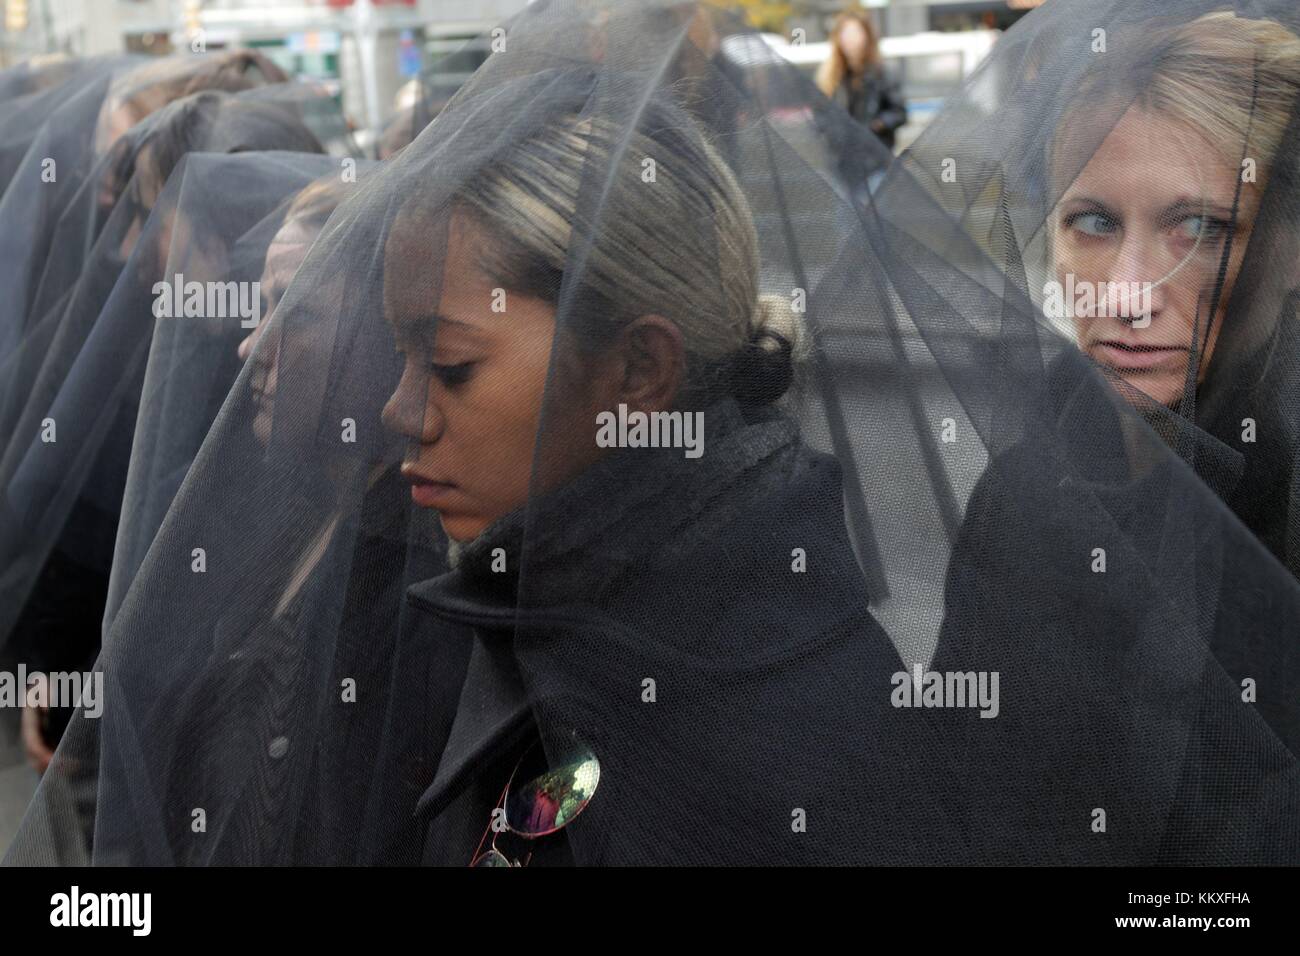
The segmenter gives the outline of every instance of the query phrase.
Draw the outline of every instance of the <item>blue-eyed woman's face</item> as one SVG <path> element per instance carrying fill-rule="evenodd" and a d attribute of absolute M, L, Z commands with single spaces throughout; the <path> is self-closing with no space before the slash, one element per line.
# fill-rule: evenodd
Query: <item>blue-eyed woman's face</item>
<path fill-rule="evenodd" d="M 1085 303 L 1072 316 L 1080 347 L 1095 361 L 1111 369 L 1133 387 L 1161 404 L 1171 404 L 1183 396 L 1195 344 L 1199 362 L 1197 381 L 1203 376 L 1220 334 L 1223 314 L 1240 266 L 1258 195 L 1252 187 L 1242 188 L 1231 255 L 1213 323 L 1208 315 L 1227 238 L 1234 233 L 1233 208 L 1240 170 L 1226 155 L 1226 144 L 1211 144 L 1194 130 L 1136 106 L 1125 113 L 1063 195 L 1051 219 L 1051 241 L 1056 279 L 1064 289 L 1093 287 L 1091 309 L 1078 293 L 1066 305 Z"/>

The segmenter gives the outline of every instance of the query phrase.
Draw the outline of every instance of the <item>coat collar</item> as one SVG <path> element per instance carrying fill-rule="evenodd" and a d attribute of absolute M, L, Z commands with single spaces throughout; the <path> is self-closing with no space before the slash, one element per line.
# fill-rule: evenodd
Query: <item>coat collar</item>
<path fill-rule="evenodd" d="M 717 607 L 677 599 L 697 592 L 701 571 L 739 560 L 771 561 L 786 570 L 791 559 L 783 543 L 813 540 L 853 563 L 843 523 L 840 475 L 835 460 L 803 449 L 792 426 L 776 418 L 747 423 L 732 414 L 711 452 L 707 471 L 678 466 L 643 470 L 648 463 L 622 457 L 555 500 L 538 504 L 547 520 L 528 528 L 528 552 L 521 550 L 517 536 L 496 533 L 474 543 L 452 572 L 415 584 L 407 591 L 411 605 L 441 620 L 474 627 L 477 635 L 453 726 L 433 783 L 417 803 L 420 813 L 438 815 L 474 782 L 475 774 L 500 759 L 536 729 L 533 705 L 573 690 L 550 657 L 540 666 L 533 651 L 539 638 L 567 645 L 566 630 L 607 633 L 649 627 L 658 640 L 678 634 L 682 646 L 661 648 L 662 653 L 719 654 L 738 661 L 777 660 L 806 643 L 807 635 L 865 610 L 865 600 L 824 603 L 804 596 L 831 588 L 844 592 L 840 578 L 858 571 L 837 561 L 814 561 L 810 574 L 782 575 L 794 603 L 817 611 L 795 625 L 773 628 L 767 616 L 769 605 L 719 600 Z M 529 559 L 523 580 L 538 579 L 521 598 L 518 578 L 489 571 L 490 548 L 503 547 L 510 569 Z M 520 678 L 520 661 L 528 668 L 528 685 Z M 722 639 L 734 640 L 735 647 L 719 648 Z M 578 692 L 595 692 L 584 682 Z"/>
<path fill-rule="evenodd" d="M 417 803 L 417 815 L 437 816 L 471 783 L 476 772 L 507 750 L 518 745 L 532 727 L 531 708 L 509 648 L 476 637 L 454 722 L 434 779 Z"/>
<path fill-rule="evenodd" d="M 743 411 L 728 399 L 704 411 L 707 453 L 700 459 L 686 459 L 680 449 L 616 448 L 563 487 L 542 494 L 490 525 L 479 537 L 457 549 L 454 564 L 462 583 L 442 582 L 443 600 L 454 600 L 456 593 L 472 596 L 473 603 L 498 608 L 521 607 L 532 611 L 578 605 L 608 606 L 612 596 L 644 576 L 649 566 L 666 567 L 682 563 L 717 531 L 731 524 L 784 487 L 797 467 L 800 446 L 796 424 L 771 408 Z"/>

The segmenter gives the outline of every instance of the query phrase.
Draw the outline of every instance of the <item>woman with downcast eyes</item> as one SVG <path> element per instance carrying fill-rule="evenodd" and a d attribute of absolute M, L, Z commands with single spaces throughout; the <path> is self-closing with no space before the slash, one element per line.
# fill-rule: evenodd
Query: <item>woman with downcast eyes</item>
<path fill-rule="evenodd" d="M 421 799 L 428 862 L 485 865 L 702 861 L 701 826 L 714 833 L 729 862 L 757 858 L 791 813 L 779 795 L 803 765 L 839 766 L 803 794 L 828 820 L 849 819 L 841 796 L 853 792 L 865 807 L 885 798 L 868 769 L 917 739 L 899 719 L 895 742 L 856 762 L 834 742 L 800 734 L 808 714 L 782 707 L 838 674 L 887 675 L 902 665 L 854 587 L 856 565 L 845 539 L 836 464 L 803 445 L 795 421 L 781 405 L 803 350 L 794 314 L 783 300 L 758 294 L 760 264 L 750 206 L 727 166 L 690 117 L 655 97 L 628 129 L 597 109 L 552 115 L 531 134 L 495 151 L 444 204 L 421 204 L 418 189 L 399 210 L 385 244 L 385 311 L 405 366 L 383 420 L 409 442 L 403 469 L 415 506 L 434 510 L 451 544 L 452 571 L 412 588 L 414 605 L 434 622 L 471 626 L 475 633 L 463 690 L 436 778 Z M 639 412 L 703 411 L 706 451 L 697 461 L 675 448 L 600 448 L 594 440 L 599 413 L 622 406 Z M 881 830 L 850 836 L 837 827 L 831 843 L 816 836 L 788 850 L 800 860 L 884 852 Z M 729 567 L 724 604 L 682 625 L 690 589 L 725 552 Z M 874 727 L 895 716 L 883 699 L 834 694 L 823 718 Z M 761 542 L 798 539 L 802 533 L 824 542 L 815 571 L 802 578 Z M 628 691 L 649 673 L 675 690 L 652 714 Z M 766 740 L 771 754 L 736 761 L 723 741 Z M 606 182 L 605 202 L 594 212 L 583 207 L 582 182 Z M 763 659 L 785 662 L 767 688 L 745 672 Z M 708 688 L 725 673 L 734 707 L 710 702 Z M 505 833 L 489 826 L 502 787 L 520 796 L 505 799 Z M 920 819 L 894 818 L 901 852 Z M 737 643 L 752 615 L 766 615 L 764 629 Z M 763 710 L 740 703 L 756 693 L 777 695 Z M 658 171 L 652 188 L 637 173 L 652 156 Z M 670 811 L 673 805 L 696 821 L 688 834 Z M 421 154 L 422 138 L 402 154 L 409 163 Z M 829 588 L 813 609 L 807 588 Z"/>

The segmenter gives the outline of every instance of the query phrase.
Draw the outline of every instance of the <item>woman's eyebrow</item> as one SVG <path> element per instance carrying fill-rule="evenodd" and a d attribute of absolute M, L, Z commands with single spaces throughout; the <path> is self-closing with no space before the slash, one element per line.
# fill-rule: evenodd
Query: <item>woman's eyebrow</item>
<path fill-rule="evenodd" d="M 1061 206 L 1072 205 L 1086 206 L 1109 211 L 1110 207 L 1107 203 L 1099 199 L 1089 196 L 1067 196 L 1061 200 Z"/>
<path fill-rule="evenodd" d="M 1232 211 L 1231 207 L 1207 199 L 1188 197 L 1181 197 L 1162 209 L 1162 216 L 1167 217 L 1188 213 L 1197 214 L 1212 214 L 1225 219 L 1232 218 Z"/>
<path fill-rule="evenodd" d="M 421 313 L 413 315 L 400 316 L 394 324 L 396 337 L 401 341 L 413 343 L 430 352 L 436 347 L 439 329 L 453 330 L 477 343 L 483 338 L 481 332 L 471 324 L 437 313 Z"/>

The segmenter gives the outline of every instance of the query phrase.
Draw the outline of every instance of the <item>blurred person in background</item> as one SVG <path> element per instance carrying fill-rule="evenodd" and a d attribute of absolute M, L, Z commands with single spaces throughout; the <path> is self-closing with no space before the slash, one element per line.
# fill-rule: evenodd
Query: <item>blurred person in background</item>
<path fill-rule="evenodd" d="M 897 130 L 907 122 L 907 110 L 897 84 L 886 75 L 874 23 L 864 11 L 848 10 L 838 16 L 830 33 L 831 54 L 817 70 L 816 84 L 826 96 L 845 108 L 854 119 L 866 126 L 890 148 L 894 147 Z"/>

